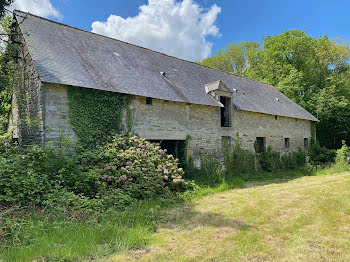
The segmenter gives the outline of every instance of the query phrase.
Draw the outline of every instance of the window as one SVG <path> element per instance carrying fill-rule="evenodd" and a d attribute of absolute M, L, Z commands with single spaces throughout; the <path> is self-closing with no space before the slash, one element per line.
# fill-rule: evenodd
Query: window
<path fill-rule="evenodd" d="M 276 116 L 275 114 L 275 120 L 279 119 L 278 118 L 277 114 Z"/>
<path fill-rule="evenodd" d="M 224 127 L 230 127 L 231 125 L 231 119 L 230 121 L 231 115 L 231 99 L 228 97 L 220 97 L 220 102 L 225 106 L 221 108 L 220 107 L 221 119 L 221 126 Z"/>
<path fill-rule="evenodd" d="M 304 138 L 304 147 L 307 149 L 309 145 L 308 138 Z"/>
<path fill-rule="evenodd" d="M 150 97 L 146 97 L 146 104 L 148 105 L 152 105 L 152 98 Z"/>
<path fill-rule="evenodd" d="M 265 150 L 266 138 L 264 137 L 257 137 L 256 139 L 257 149 L 256 147 L 257 153 L 259 153 L 265 152 Z"/>
<path fill-rule="evenodd" d="M 284 138 L 285 146 L 285 148 L 289 148 L 290 146 L 290 138 Z"/>

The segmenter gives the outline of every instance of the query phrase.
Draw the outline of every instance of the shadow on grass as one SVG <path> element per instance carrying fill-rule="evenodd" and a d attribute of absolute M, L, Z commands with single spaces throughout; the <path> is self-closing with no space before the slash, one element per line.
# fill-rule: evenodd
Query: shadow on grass
<path fill-rule="evenodd" d="M 212 212 L 202 212 L 195 210 L 195 203 L 189 203 L 184 206 L 174 208 L 168 210 L 164 213 L 159 226 L 165 228 L 172 229 L 189 230 L 193 230 L 199 227 L 205 227 L 205 226 L 218 228 L 222 228 L 226 227 L 234 229 L 241 231 L 245 230 L 249 230 L 252 226 L 240 220 L 231 219 L 226 217 L 221 214 L 216 213 Z"/>

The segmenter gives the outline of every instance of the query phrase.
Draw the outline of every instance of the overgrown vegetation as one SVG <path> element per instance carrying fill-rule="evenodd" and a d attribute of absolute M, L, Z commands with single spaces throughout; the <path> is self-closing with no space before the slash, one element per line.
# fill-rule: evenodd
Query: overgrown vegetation
<path fill-rule="evenodd" d="M 13 20 L 9 17 L 0 20 L 0 135 L 3 135 L 7 130 L 9 117 L 11 109 L 11 101 L 13 92 L 13 88 L 15 72 L 15 65 L 13 57 L 15 49 L 16 48 L 7 37 L 7 41 L 3 41 L 4 35 L 10 34 L 10 26 Z M 0 4 L 0 17 L 3 8 L 2 4 Z"/>
<path fill-rule="evenodd" d="M 131 97 L 127 94 L 115 93 L 91 89 L 75 87 L 68 87 L 69 117 L 71 126 L 78 138 L 79 142 L 83 147 L 92 148 L 98 144 L 105 143 L 109 137 L 124 131 L 130 132 L 132 130 L 124 130 L 125 127 L 122 124 L 122 117 L 127 104 Z M 131 129 L 131 122 L 127 120 L 127 127 Z M 132 117 L 128 110 L 128 118 Z"/>
<path fill-rule="evenodd" d="M 310 143 L 309 152 L 310 162 L 315 165 L 323 164 L 331 162 L 334 162 L 336 154 L 336 151 L 334 150 L 330 150 L 323 146 L 323 147 L 314 139 L 312 138 Z"/>
<path fill-rule="evenodd" d="M 203 156 L 201 169 L 195 168 L 193 160 L 187 163 L 185 173 L 178 166 L 178 161 L 156 145 L 137 137 L 117 136 L 110 142 L 94 149 L 81 149 L 76 145 L 62 144 L 53 146 L 41 147 L 33 145 L 25 149 L 3 146 L 0 156 L 0 221 L 0 246 L 1 259 L 8 261 L 28 261 L 37 259 L 75 261 L 88 256 L 98 257 L 141 247 L 147 244 L 158 223 L 164 219 L 164 211 L 186 201 L 191 201 L 205 195 L 233 188 L 240 188 L 253 181 L 261 181 L 291 178 L 329 172 L 338 172 L 349 169 L 347 162 L 349 154 L 349 148 L 345 145 L 337 153 L 338 164 L 330 169 L 320 171 L 313 168 L 298 168 L 305 164 L 305 152 L 295 152 L 281 158 L 279 165 L 270 164 L 270 161 L 276 161 L 276 155 L 271 151 L 267 150 L 260 170 L 255 171 L 254 154 L 242 149 L 238 142 L 231 150 L 227 149 L 225 155 L 226 170 L 215 156 Z M 182 175 L 189 180 L 195 180 L 196 184 L 184 181 Z M 240 159 L 235 167 L 235 159 Z"/>
<path fill-rule="evenodd" d="M 224 165 L 226 170 L 226 174 L 228 174 L 232 176 L 235 176 L 246 173 L 250 173 L 255 172 L 256 163 L 255 162 L 255 156 L 250 151 L 246 150 L 243 149 L 240 145 L 239 141 L 239 137 L 237 135 L 237 141 L 233 147 L 232 149 L 228 147 L 224 149 Z"/>
<path fill-rule="evenodd" d="M 195 168 L 193 159 L 189 159 L 185 167 L 185 178 L 195 180 L 197 184 L 208 186 L 213 186 L 225 183 L 235 185 L 240 185 L 239 179 L 247 180 L 256 179 L 262 176 L 269 177 L 270 172 L 284 173 L 280 171 L 295 170 L 301 169 L 306 167 L 307 154 L 300 149 L 296 152 L 291 152 L 281 157 L 279 152 L 275 152 L 269 147 L 264 151 L 260 153 L 253 153 L 240 147 L 239 137 L 238 136 L 235 144 L 232 148 L 228 147 L 223 150 L 223 164 L 219 159 L 217 155 L 205 155 L 201 156 L 201 164 L 200 168 Z"/>
<path fill-rule="evenodd" d="M 165 195 L 185 190 L 189 185 L 182 179 L 183 171 L 178 165 L 178 160 L 169 155 L 157 145 L 140 138 L 119 136 L 114 138 L 111 143 L 93 150 L 75 151 L 71 148 L 50 146 L 42 147 L 34 145 L 25 149 L 15 148 L 0 155 L 0 203 L 7 206 L 15 205 L 26 206 L 33 205 L 45 208 L 51 207 L 67 210 L 77 210 L 83 208 L 87 211 L 104 210 L 110 208 L 124 208 L 135 200 L 150 199 L 160 195 Z"/>

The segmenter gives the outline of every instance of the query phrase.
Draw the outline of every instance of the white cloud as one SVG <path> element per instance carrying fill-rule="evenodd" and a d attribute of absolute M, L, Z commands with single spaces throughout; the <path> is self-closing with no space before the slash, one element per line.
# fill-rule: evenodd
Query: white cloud
<path fill-rule="evenodd" d="M 55 8 L 53 6 L 50 1 L 51 0 L 15 0 L 15 2 L 11 5 L 10 10 L 16 9 L 34 14 L 39 16 L 56 18 L 61 19 L 63 18 L 62 14 Z"/>
<path fill-rule="evenodd" d="M 149 0 L 148 4 L 140 6 L 138 16 L 123 18 L 117 15 L 110 15 L 106 22 L 96 21 L 92 23 L 92 32 L 105 35 L 148 48 L 181 58 L 191 60 L 205 58 L 211 55 L 212 43 L 205 39 L 209 35 L 219 37 L 219 29 L 215 24 L 216 19 L 221 10 L 221 8 L 214 4 L 209 9 L 205 10 L 192 0 L 183 0 L 181 3 L 174 0 Z"/>

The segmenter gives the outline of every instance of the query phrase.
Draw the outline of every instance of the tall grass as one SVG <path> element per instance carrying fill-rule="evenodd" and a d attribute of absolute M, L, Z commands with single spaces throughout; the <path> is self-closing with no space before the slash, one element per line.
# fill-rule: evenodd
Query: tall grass
<path fill-rule="evenodd" d="M 69 217 L 63 214 L 51 213 L 45 213 L 41 210 L 19 210 L 2 217 L 1 224 L 3 238 L 0 247 L 0 261 L 31 261 L 35 260 L 52 261 L 76 261 L 85 257 L 96 258 L 110 254 L 140 247 L 146 245 L 151 235 L 154 231 L 156 227 L 156 223 L 160 218 L 160 214 L 163 209 L 178 203 L 179 199 L 158 200 L 148 201 L 144 201 L 121 212 L 116 210 L 109 210 L 102 214 L 98 214 L 90 216 L 79 214 L 70 214 Z"/>

